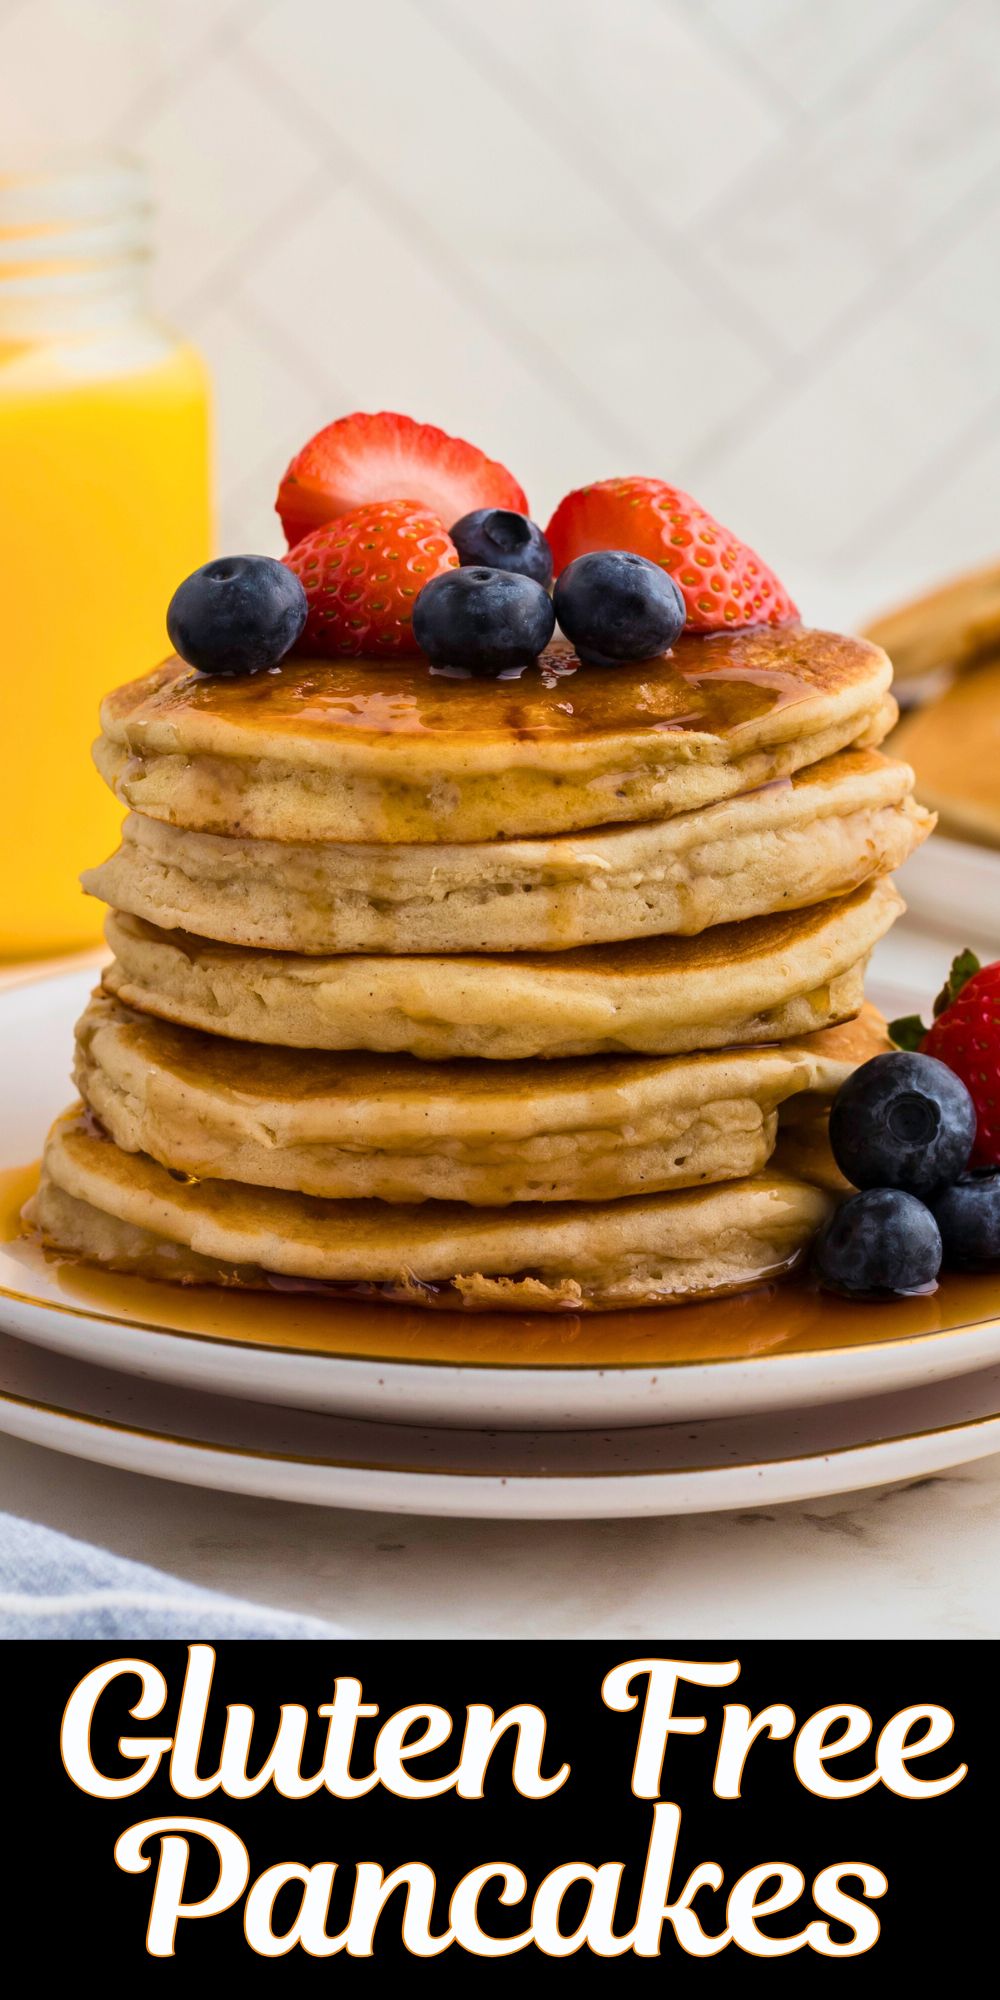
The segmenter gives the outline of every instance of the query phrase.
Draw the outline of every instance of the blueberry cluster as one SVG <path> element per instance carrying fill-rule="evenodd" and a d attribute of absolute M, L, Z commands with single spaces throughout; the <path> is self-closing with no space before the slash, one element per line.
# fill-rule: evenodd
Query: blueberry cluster
<path fill-rule="evenodd" d="M 659 657 L 673 645 L 685 624 L 685 603 L 677 584 L 657 565 L 627 550 L 605 550 L 583 555 L 568 564 L 551 591 L 553 568 L 550 546 L 540 528 L 524 514 L 492 507 L 468 512 L 449 530 L 461 566 L 430 579 L 414 602 L 412 631 L 418 647 L 432 663 L 490 677 L 525 666 L 545 651 L 557 621 L 582 661 L 607 667 Z M 251 675 L 276 666 L 301 636 L 310 608 L 301 581 L 286 565 L 266 557 L 236 556 L 215 559 L 190 575 L 175 592 L 167 612 L 168 634 L 180 658 L 204 673 L 225 676 Z"/>
<path fill-rule="evenodd" d="M 967 1172 L 976 1134 L 976 1110 L 967 1087 L 942 1061 L 920 1053 L 886 1053 L 862 1065 L 843 1085 L 830 1112 L 830 1146 L 839 1169 L 859 1191 L 840 1205 L 817 1238 L 813 1265 L 821 1285 L 843 1294 L 875 1298 L 922 1292 L 933 1286 L 943 1265 L 957 1269 L 981 1268 L 1000 1260 L 1000 1169 Z"/>
<path fill-rule="evenodd" d="M 449 530 L 460 559 L 460 568 L 430 580 L 414 605 L 413 630 L 418 645 L 434 665 L 459 667 L 476 674 L 493 675 L 523 666 L 538 656 L 551 639 L 556 621 L 583 661 L 604 666 L 657 657 L 673 645 L 685 624 L 685 604 L 677 584 L 657 565 L 628 551 L 606 550 L 580 556 L 562 571 L 551 597 L 552 557 L 545 535 L 528 517 L 503 509 L 479 509 L 463 517 Z"/>

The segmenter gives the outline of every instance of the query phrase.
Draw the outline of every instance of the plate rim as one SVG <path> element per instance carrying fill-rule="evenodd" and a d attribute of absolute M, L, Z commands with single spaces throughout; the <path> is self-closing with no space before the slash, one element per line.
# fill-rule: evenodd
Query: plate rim
<path fill-rule="evenodd" d="M 351 1457 L 269 1450 L 254 1446 L 188 1437 L 77 1410 L 0 1388 L 0 1409 L 13 1406 L 75 1426 L 189 1452 L 202 1451 L 223 1459 L 236 1459 L 411 1478 L 432 1482 L 440 1478 L 487 1482 L 502 1487 L 529 1488 L 564 1481 L 580 1485 L 652 1478 L 667 1483 L 703 1475 L 733 1474 L 828 1462 L 922 1440 L 961 1435 L 1000 1422 L 1000 1409 L 942 1425 L 932 1424 L 870 1439 L 774 1457 L 738 1459 L 721 1464 L 615 1468 L 580 1471 L 567 1470 L 497 1471 L 368 1461 Z"/>

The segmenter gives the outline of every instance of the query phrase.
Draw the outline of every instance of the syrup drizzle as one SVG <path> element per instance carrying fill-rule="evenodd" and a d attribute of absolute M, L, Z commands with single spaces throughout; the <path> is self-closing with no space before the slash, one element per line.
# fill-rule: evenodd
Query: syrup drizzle
<path fill-rule="evenodd" d="M 431 671 L 424 660 L 374 661 L 288 659 L 276 674 L 243 678 L 202 677 L 171 660 L 144 681 L 109 696 L 109 707 L 129 715 L 132 747 L 140 748 L 146 726 L 190 714 L 273 736 L 361 733 L 384 738 L 398 736 L 542 739 L 634 733 L 635 728 L 672 731 L 691 729 L 723 736 L 788 705 L 871 679 L 872 651 L 863 641 L 794 627 L 759 627 L 709 637 L 684 633 L 671 651 L 659 659 L 622 665 L 611 671 L 582 664 L 565 641 L 557 640 L 534 663 L 492 680 L 451 669 Z"/>

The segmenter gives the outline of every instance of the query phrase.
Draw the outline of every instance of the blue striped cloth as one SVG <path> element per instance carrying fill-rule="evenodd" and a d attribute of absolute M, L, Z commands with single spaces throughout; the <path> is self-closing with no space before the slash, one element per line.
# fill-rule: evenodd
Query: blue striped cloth
<path fill-rule="evenodd" d="M 256 1606 L 192 1585 L 69 1537 L 47 1527 L 0 1512 L 0 1639 L 124 1639 L 327 1638 L 346 1636 L 344 1628 L 312 1618 Z"/>

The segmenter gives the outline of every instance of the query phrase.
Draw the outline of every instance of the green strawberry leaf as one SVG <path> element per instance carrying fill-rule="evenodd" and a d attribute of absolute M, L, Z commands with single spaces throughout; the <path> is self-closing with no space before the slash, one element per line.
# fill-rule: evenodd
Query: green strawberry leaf
<path fill-rule="evenodd" d="M 944 986 L 934 1002 L 933 1013 L 935 1020 L 950 1006 L 970 979 L 981 970 L 981 964 L 975 953 L 967 949 L 954 958 L 947 980 Z"/>
<path fill-rule="evenodd" d="M 888 1024 L 888 1035 L 897 1048 L 911 1052 L 918 1051 L 922 1042 L 928 1031 L 920 1016 L 913 1015 L 908 1017 L 902 1017 Z"/>

